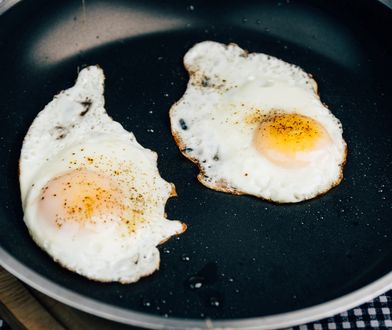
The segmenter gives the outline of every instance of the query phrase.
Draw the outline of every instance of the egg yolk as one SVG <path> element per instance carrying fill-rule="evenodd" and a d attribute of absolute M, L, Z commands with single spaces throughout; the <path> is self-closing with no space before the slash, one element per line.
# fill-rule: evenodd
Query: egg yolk
<path fill-rule="evenodd" d="M 123 193 L 116 182 L 106 175 L 84 169 L 74 170 L 51 180 L 43 187 L 39 202 L 39 210 L 45 217 L 50 222 L 60 228 L 66 223 L 72 221 L 77 222 L 82 226 L 87 223 L 94 224 L 98 222 L 102 222 L 106 223 L 112 221 L 118 222 L 120 220 L 124 219 L 127 210 L 123 203 L 124 199 Z"/>
<path fill-rule="evenodd" d="M 299 114 L 291 113 L 289 114 L 278 114 L 268 117 L 260 123 L 259 127 L 255 130 L 254 139 L 254 145 L 261 154 L 276 164 L 289 168 L 304 166 L 315 159 L 318 153 L 332 143 L 328 133 L 320 123 L 309 117 Z"/>

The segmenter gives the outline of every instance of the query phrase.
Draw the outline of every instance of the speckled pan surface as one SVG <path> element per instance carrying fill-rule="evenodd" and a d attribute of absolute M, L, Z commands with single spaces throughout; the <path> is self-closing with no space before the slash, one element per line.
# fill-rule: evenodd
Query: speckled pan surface
<path fill-rule="evenodd" d="M 373 1 L 330 1 L 229 1 L 224 3 L 207 1 L 91 1 L 78 1 L 22 1 L 0 16 L 0 239 L 2 264 L 28 282 L 62 300 L 99 315 L 131 324 L 141 324 L 157 327 L 186 319 L 194 319 L 187 325 L 206 327 L 206 316 L 217 322 L 236 319 L 235 328 L 262 325 L 264 317 L 298 311 L 286 324 L 294 324 L 319 315 L 309 308 L 338 298 L 339 305 L 327 305 L 323 315 L 341 310 L 388 287 L 392 262 L 391 155 L 392 97 L 392 47 L 387 32 L 392 30 L 392 13 L 383 4 Z M 17 164 L 23 138 L 34 117 L 57 92 L 72 85 L 80 67 L 97 63 L 105 70 L 106 80 L 105 98 L 107 111 L 127 129 L 133 132 L 141 144 L 158 152 L 161 176 L 176 184 L 178 197 L 170 200 L 167 206 L 168 217 L 181 219 L 188 224 L 187 233 L 162 245 L 160 271 L 134 285 L 102 284 L 89 281 L 58 266 L 32 242 L 23 223 L 19 196 Z M 327 194 L 319 198 L 294 205 L 277 205 L 247 196 L 235 196 L 206 189 L 196 181 L 197 167 L 182 156 L 171 135 L 168 114 L 170 107 L 184 93 L 188 77 L 181 58 L 193 44 L 203 40 L 237 43 L 250 51 L 267 53 L 299 66 L 313 75 L 319 86 L 320 95 L 343 125 L 345 139 L 348 145 L 348 159 L 342 183 Z M 339 298 L 354 292 L 349 301 Z"/>

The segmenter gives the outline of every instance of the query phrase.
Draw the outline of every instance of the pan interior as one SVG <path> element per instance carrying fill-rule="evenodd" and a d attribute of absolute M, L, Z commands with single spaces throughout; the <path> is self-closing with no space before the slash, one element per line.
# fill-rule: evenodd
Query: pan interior
<path fill-rule="evenodd" d="M 345 2 L 318 3 L 305 1 L 225 2 L 224 6 L 216 2 L 95 1 L 73 1 L 24 1 L 0 18 L 0 69 L 0 152 L 2 160 L 0 170 L 0 242 L 6 251 L 44 277 L 95 300 L 132 310 L 173 317 L 225 319 L 255 317 L 297 310 L 339 297 L 372 282 L 390 271 L 392 259 L 391 192 L 391 94 L 392 54 L 385 31 L 391 30 L 391 16 L 381 5 L 364 2 L 348 11 Z M 182 220 L 188 224 L 188 232 L 160 246 L 161 270 L 133 285 L 102 284 L 89 281 L 60 267 L 32 242 L 23 222 L 18 186 L 18 158 L 24 135 L 35 116 L 57 92 L 72 85 L 80 68 L 97 63 L 104 69 L 106 77 L 105 99 L 107 112 L 134 134 L 142 145 L 158 152 L 158 164 L 162 177 L 175 183 L 179 197 L 170 200 L 167 206 L 169 218 Z M 342 123 L 349 151 L 343 182 L 325 196 L 295 205 L 275 205 L 249 196 L 234 196 L 206 189 L 196 181 L 197 168 L 181 155 L 170 134 L 168 109 L 184 93 L 188 77 L 182 65 L 182 57 L 193 44 L 205 40 L 234 42 L 250 51 L 267 53 L 299 66 L 313 75 L 319 86 L 321 98 Z M 377 14 L 378 24 L 371 21 Z M 202 284 L 195 289 L 195 282 Z"/>

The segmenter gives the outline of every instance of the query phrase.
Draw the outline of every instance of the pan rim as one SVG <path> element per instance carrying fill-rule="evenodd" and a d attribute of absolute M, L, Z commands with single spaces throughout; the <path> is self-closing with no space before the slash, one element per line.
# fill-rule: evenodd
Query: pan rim
<path fill-rule="evenodd" d="M 124 324 L 151 329 L 227 329 L 257 330 L 284 328 L 310 322 L 332 316 L 355 307 L 372 299 L 391 289 L 392 289 L 392 271 L 371 283 L 366 285 L 361 288 L 335 299 L 320 304 L 290 312 L 252 318 L 215 320 L 207 319 L 203 320 L 191 319 L 167 318 L 134 311 L 106 304 L 72 291 L 44 277 L 23 264 L 0 247 L 0 265 L 24 283 L 54 299 L 77 309 L 93 315 Z"/>
<path fill-rule="evenodd" d="M 7 11 L 12 7 L 21 1 L 23 0 L 2 0 L 4 1 L 0 1 L 0 15 L 4 14 Z"/>
<path fill-rule="evenodd" d="M 93 315 L 124 324 L 146 328 L 157 329 L 229 329 L 256 330 L 283 328 L 311 322 L 335 315 L 364 303 L 378 296 L 392 288 L 392 271 L 372 282 L 360 288 L 342 296 L 313 306 L 289 312 L 259 317 L 236 319 L 206 320 L 193 319 L 169 318 L 126 309 L 121 307 L 117 307 L 88 297 L 66 288 L 46 278 L 22 263 L 0 246 L 0 266 L 28 285 L 50 297 L 67 305 Z M 0 16 L 23 0 L 0 0 Z M 383 4 L 390 7 L 385 0 L 378 0 Z"/>

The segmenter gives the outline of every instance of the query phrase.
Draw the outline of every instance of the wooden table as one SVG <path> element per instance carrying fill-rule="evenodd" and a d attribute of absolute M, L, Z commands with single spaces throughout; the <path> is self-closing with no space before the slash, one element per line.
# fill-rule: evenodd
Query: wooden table
<path fill-rule="evenodd" d="M 132 327 L 106 320 L 83 312 L 63 304 L 27 286 L 1 267 L 0 268 L 0 317 L 14 329 L 49 329 L 53 330 L 74 329 L 96 329 L 100 330 L 113 329 L 120 329 L 135 330 L 140 328 Z"/>

